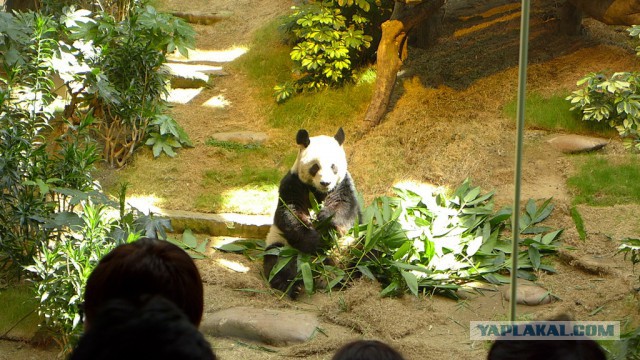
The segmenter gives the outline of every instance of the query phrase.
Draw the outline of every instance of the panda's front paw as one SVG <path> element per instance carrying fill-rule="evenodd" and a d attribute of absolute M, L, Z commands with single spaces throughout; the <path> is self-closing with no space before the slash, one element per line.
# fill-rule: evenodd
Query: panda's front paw
<path fill-rule="evenodd" d="M 309 246 L 309 251 L 305 251 L 308 253 L 315 254 L 321 253 L 323 250 L 324 246 L 324 241 L 320 233 L 314 229 L 312 229 L 309 233 L 307 238 Z"/>
<path fill-rule="evenodd" d="M 316 226 L 314 227 L 320 231 L 325 231 L 332 228 L 336 228 L 333 220 L 334 214 L 327 211 L 321 211 L 318 215 L 316 219 L 317 219 Z"/>

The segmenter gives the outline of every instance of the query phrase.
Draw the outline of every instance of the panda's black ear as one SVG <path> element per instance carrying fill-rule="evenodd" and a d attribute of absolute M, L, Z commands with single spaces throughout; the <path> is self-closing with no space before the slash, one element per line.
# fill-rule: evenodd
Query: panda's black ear
<path fill-rule="evenodd" d="M 302 129 L 300 130 L 299 130 L 296 137 L 296 141 L 298 145 L 301 145 L 305 148 L 309 146 L 310 142 L 310 140 L 309 135 L 307 131 L 303 129 Z"/>
<path fill-rule="evenodd" d="M 340 145 L 342 145 L 345 139 L 345 135 L 343 130 L 342 127 L 340 127 L 334 137 L 335 139 L 339 144 Z"/>

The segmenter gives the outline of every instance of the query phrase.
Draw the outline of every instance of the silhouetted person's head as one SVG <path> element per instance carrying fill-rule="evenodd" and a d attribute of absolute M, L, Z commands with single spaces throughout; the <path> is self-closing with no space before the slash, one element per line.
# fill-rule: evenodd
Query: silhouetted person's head
<path fill-rule="evenodd" d="M 563 360 L 606 360 L 605 353 L 597 343 L 589 338 L 583 340 L 497 340 L 493 343 L 488 355 L 488 360 Z M 559 314 L 548 320 L 553 321 L 563 321 L 567 322 L 572 321 L 571 315 L 563 314 Z"/>
<path fill-rule="evenodd" d="M 390 346 L 380 341 L 374 340 L 356 340 L 345 345 L 336 352 L 332 359 L 335 360 L 404 360 L 403 356 L 397 351 Z"/>
<path fill-rule="evenodd" d="M 138 360 L 143 359 L 166 360 L 216 360 L 210 345 L 196 327 L 174 303 L 160 296 L 156 296 L 139 301 L 135 304 L 123 299 L 115 299 L 105 302 L 94 318 L 91 326 L 83 335 L 68 360 Z"/>
<path fill-rule="evenodd" d="M 89 330 L 95 317 L 103 304 L 112 299 L 124 299 L 136 304 L 151 296 L 160 295 L 171 301 L 186 314 L 191 323 L 198 327 L 201 321 L 203 312 L 203 287 L 199 271 L 190 256 L 181 248 L 168 242 L 149 238 L 143 238 L 134 242 L 118 246 L 101 259 L 99 263 L 87 280 L 84 299 L 85 315 L 85 328 Z"/>
<path fill-rule="evenodd" d="M 498 340 L 493 343 L 488 356 L 488 360 L 605 360 L 606 356 L 598 344 L 592 340 Z"/>

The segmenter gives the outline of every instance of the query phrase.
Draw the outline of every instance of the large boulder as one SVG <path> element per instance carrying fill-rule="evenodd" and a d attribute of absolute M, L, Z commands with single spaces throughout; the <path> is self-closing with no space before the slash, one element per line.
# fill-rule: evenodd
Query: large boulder
<path fill-rule="evenodd" d="M 285 346 L 297 343 L 301 343 L 311 339 L 317 330 L 319 323 L 317 317 L 311 313 L 281 309 L 276 310 L 270 309 L 259 309 L 248 307 L 227 308 L 214 313 L 206 314 L 199 329 L 205 334 L 220 337 L 232 337 L 261 342 L 268 345 L 277 346 Z"/>
<path fill-rule="evenodd" d="M 556 149 L 564 153 L 576 153 L 592 151 L 600 149 L 607 145 L 610 140 L 608 139 L 593 137 L 571 134 L 567 135 L 561 135 L 551 138 L 548 142 Z"/>

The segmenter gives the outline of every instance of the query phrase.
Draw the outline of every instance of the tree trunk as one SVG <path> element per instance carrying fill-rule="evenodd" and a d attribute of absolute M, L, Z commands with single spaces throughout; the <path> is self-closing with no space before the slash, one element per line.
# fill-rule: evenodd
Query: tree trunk
<path fill-rule="evenodd" d="M 579 9 L 569 1 L 566 1 L 561 10 L 560 21 L 560 30 L 564 33 L 568 35 L 577 35 L 580 33 L 582 20 L 583 15 L 581 10 Z"/>
<path fill-rule="evenodd" d="M 386 112 L 396 80 L 397 73 L 407 56 L 407 36 L 410 30 L 433 14 L 444 5 L 445 0 L 426 0 L 416 5 L 408 5 L 396 0 L 393 12 L 390 19 L 382 24 L 382 37 L 377 50 L 377 76 L 373 95 L 364 119 L 364 132 L 379 124 Z"/>
<path fill-rule="evenodd" d="M 636 24 L 640 24 L 640 0 L 567 0 L 572 4 L 589 16 L 599 21 L 609 25 L 625 25 L 630 26 Z"/>
<path fill-rule="evenodd" d="M 38 4 L 35 0 L 6 0 L 4 3 L 5 11 L 9 12 L 14 10 L 16 11 L 20 11 L 37 10 Z M 1 5 L 0 8 L 1 11 Z"/>

